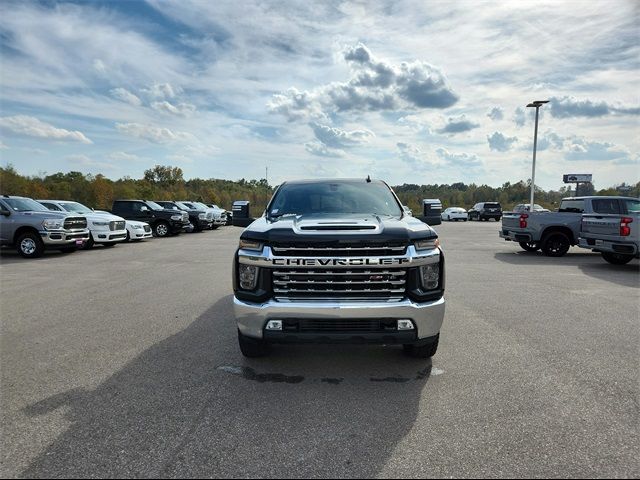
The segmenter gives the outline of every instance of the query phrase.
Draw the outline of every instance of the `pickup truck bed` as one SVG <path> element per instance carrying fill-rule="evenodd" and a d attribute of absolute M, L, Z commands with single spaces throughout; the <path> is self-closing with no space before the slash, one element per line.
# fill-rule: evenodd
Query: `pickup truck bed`
<path fill-rule="evenodd" d="M 596 252 L 600 252 L 605 260 L 613 264 L 626 264 L 634 258 L 640 258 L 640 236 L 639 229 L 640 213 L 627 213 L 622 215 L 616 214 L 605 215 L 601 214 L 586 214 L 582 216 L 581 229 L 579 241 L 579 246 Z"/>

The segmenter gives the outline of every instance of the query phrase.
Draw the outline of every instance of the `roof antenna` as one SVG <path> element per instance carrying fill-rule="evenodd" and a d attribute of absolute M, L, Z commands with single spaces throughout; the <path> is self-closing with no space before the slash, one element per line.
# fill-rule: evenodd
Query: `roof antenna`
<path fill-rule="evenodd" d="M 368 175 L 366 181 L 367 183 L 371 183 L 371 180 L 370 175 Z"/>

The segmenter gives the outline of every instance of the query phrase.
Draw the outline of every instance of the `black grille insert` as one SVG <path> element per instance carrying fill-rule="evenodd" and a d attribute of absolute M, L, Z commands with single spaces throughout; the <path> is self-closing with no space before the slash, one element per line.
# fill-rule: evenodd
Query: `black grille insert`
<path fill-rule="evenodd" d="M 86 218 L 82 217 L 67 217 L 64 221 L 64 228 L 69 230 L 72 229 L 84 229 L 87 227 L 87 223 Z"/>

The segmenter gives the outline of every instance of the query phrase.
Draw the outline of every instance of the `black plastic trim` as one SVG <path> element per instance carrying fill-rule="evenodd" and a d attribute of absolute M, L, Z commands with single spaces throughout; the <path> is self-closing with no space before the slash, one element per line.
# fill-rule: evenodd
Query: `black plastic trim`
<path fill-rule="evenodd" d="M 234 257 L 233 278 L 233 287 L 235 296 L 238 300 L 255 303 L 263 303 L 273 297 L 272 284 L 272 274 L 271 269 L 263 268 L 259 268 L 258 280 L 257 282 L 256 289 L 252 291 L 245 290 L 240 288 L 237 272 L 239 263 L 238 258 L 238 254 L 237 250 Z"/>

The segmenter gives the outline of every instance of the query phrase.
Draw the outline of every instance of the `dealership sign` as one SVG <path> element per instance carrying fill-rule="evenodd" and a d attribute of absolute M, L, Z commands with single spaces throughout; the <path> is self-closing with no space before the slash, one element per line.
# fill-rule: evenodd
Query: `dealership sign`
<path fill-rule="evenodd" d="M 584 183 L 591 182 L 592 180 L 592 174 L 567 174 L 563 175 L 563 182 L 566 183 Z"/>

